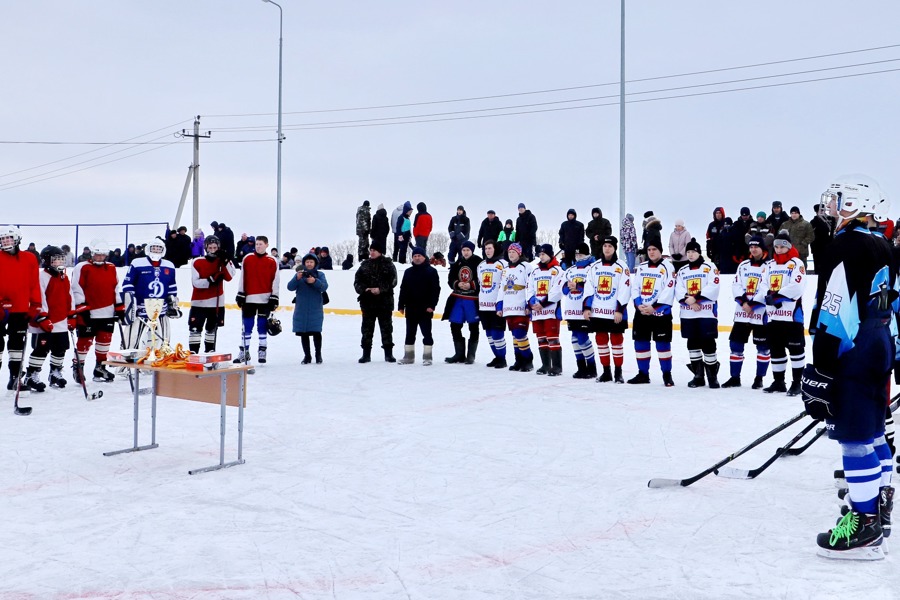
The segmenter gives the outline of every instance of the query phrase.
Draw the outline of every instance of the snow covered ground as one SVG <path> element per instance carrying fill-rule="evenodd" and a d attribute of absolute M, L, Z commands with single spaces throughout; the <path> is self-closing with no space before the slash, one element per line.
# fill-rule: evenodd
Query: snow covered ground
<path fill-rule="evenodd" d="M 566 339 L 563 378 L 485 369 L 490 351 L 483 343 L 476 366 L 444 365 L 451 339 L 445 323 L 436 324 L 435 366 L 385 364 L 376 350 L 373 363 L 359 366 L 359 316 L 326 315 L 324 365 L 300 366 L 299 340 L 292 335 L 287 314 L 285 334 L 270 340 L 270 362 L 250 378 L 244 445 L 245 465 L 190 477 L 186 471 L 218 461 L 218 406 L 161 398 L 157 449 L 106 458 L 101 452 L 131 446 L 132 404 L 126 381 L 105 385 L 103 399 L 86 403 L 78 387 L 32 395 L 22 403 L 35 406 L 31 417 L 14 416 L 11 397 L 0 415 L 0 600 L 340 599 L 519 600 L 623 598 L 895 598 L 900 581 L 895 556 L 873 563 L 827 561 L 815 555 L 815 536 L 839 516 L 831 470 L 839 467 L 837 444 L 822 439 L 801 456 L 781 459 L 754 481 L 727 480 L 710 476 L 687 488 L 647 489 L 649 478 L 692 476 L 803 409 L 799 400 L 749 390 L 688 390 L 684 342 L 675 341 L 675 389 L 661 386 L 655 355 L 649 387 L 573 381 L 574 359 Z M 801 427 L 803 422 L 732 463 L 747 468 L 758 466 Z M 231 310 L 219 346 L 234 352 L 239 332 L 238 312 Z M 231 408 L 226 461 L 236 454 L 236 410 Z M 143 434 L 149 440 L 149 402 L 143 403 Z M 636 373 L 632 351 L 626 351 L 626 378 Z M 186 341 L 186 322 L 175 325 L 176 340 Z M 395 340 L 402 342 L 403 321 L 395 318 Z M 724 336 L 718 354 L 728 372 Z M 749 359 L 743 377 L 748 384 L 754 366 Z"/>

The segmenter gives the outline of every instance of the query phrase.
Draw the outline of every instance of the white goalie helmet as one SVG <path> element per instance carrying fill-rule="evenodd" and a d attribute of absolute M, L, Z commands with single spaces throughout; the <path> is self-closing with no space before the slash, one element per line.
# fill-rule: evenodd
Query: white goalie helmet
<path fill-rule="evenodd" d="M 90 249 L 93 262 L 97 263 L 101 263 L 105 262 L 106 258 L 109 254 L 109 245 L 106 241 L 94 239 L 90 244 Z M 103 256 L 103 260 L 97 260 L 96 256 Z"/>
<path fill-rule="evenodd" d="M 19 228 L 13 225 L 2 225 L 0 228 L 0 249 L 7 252 L 13 252 L 21 241 L 21 234 Z"/>
<path fill-rule="evenodd" d="M 878 183 L 869 176 L 858 174 L 853 174 L 836 178 L 822 195 L 821 200 L 826 209 L 832 201 L 839 217 L 846 220 L 872 215 L 876 220 L 885 220 L 890 208 L 890 202 L 884 195 Z"/>
<path fill-rule="evenodd" d="M 145 254 L 151 261 L 156 262 L 160 261 L 164 257 L 166 252 L 165 243 L 158 237 L 154 237 L 145 244 Z"/>

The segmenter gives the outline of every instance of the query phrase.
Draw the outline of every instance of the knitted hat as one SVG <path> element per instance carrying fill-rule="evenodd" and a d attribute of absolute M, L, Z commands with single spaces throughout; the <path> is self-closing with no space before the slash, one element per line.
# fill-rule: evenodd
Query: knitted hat
<path fill-rule="evenodd" d="M 539 249 L 539 253 L 546 254 L 552 258 L 555 255 L 552 244 L 542 244 Z"/>
<path fill-rule="evenodd" d="M 751 237 L 748 243 L 748 246 L 758 246 L 763 247 L 764 243 L 764 241 L 762 237 L 758 235 L 756 235 Z"/>
<path fill-rule="evenodd" d="M 618 241 L 616 237 L 612 236 L 605 236 L 601 241 L 601 247 L 606 244 L 611 244 L 616 250 L 618 246 Z"/>
<path fill-rule="evenodd" d="M 487 212 L 487 214 L 492 214 L 496 215 L 496 213 L 493 209 L 489 209 Z"/>
<path fill-rule="evenodd" d="M 425 249 L 420 246 L 413 246 L 411 256 L 420 255 L 426 258 L 427 258 L 427 255 Z"/>
<path fill-rule="evenodd" d="M 772 208 L 777 208 L 775 207 L 781 208 L 782 206 L 782 202 L 777 200 L 772 202 Z"/>
<path fill-rule="evenodd" d="M 578 244 L 575 251 L 576 255 L 589 255 L 590 253 L 589 247 L 586 243 L 582 242 L 583 243 Z"/>
<path fill-rule="evenodd" d="M 515 252 L 520 256 L 523 254 L 522 247 L 519 243 L 514 242 L 509 245 L 507 251 L 510 252 Z"/>
<path fill-rule="evenodd" d="M 795 206 L 792 206 L 789 212 L 792 213 L 796 212 L 796 213 L 800 214 L 800 210 L 799 207 Z"/>
<path fill-rule="evenodd" d="M 470 240 L 468 240 L 462 244 L 462 248 L 464 249 L 468 249 L 474 252 L 474 251 L 476 247 L 474 243 Z"/>
<path fill-rule="evenodd" d="M 785 230 L 781 230 L 775 237 L 774 242 L 775 247 L 782 246 L 786 246 L 790 247 L 792 246 L 789 233 Z"/>
<path fill-rule="evenodd" d="M 674 223 L 675 227 L 682 226 L 682 228 L 685 224 L 683 219 L 676 219 Z"/>
<path fill-rule="evenodd" d="M 525 204 L 520 202 L 517 208 L 520 209 L 524 209 L 526 208 Z"/>
<path fill-rule="evenodd" d="M 759 217 L 766 218 L 767 216 L 767 215 L 765 211 L 759 211 L 756 215 L 757 218 L 761 218 Z"/>
<path fill-rule="evenodd" d="M 380 240 L 373 240 L 370 245 L 370 249 L 378 252 L 381 254 L 385 254 L 385 243 Z"/>
<path fill-rule="evenodd" d="M 740 210 L 740 215 L 743 216 L 748 216 L 752 213 L 750 213 L 750 209 L 747 207 L 742 207 Z"/>
<path fill-rule="evenodd" d="M 701 254 L 701 246 L 695 238 L 691 238 L 691 240 L 686 244 L 685 251 L 695 251 Z"/>
<path fill-rule="evenodd" d="M 648 248 L 653 247 L 662 252 L 663 248 L 660 236 L 650 235 L 646 240 L 644 246 L 645 252 Z"/>

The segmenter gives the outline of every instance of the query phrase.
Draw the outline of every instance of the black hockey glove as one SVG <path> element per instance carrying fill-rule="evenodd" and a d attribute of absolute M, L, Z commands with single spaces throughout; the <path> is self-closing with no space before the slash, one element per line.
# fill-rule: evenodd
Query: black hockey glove
<path fill-rule="evenodd" d="M 820 372 L 811 364 L 807 364 L 802 374 L 801 387 L 802 398 L 808 414 L 814 419 L 823 420 L 834 416 L 836 409 L 836 401 L 833 388 L 833 377 Z"/>
<path fill-rule="evenodd" d="M 210 275 L 207 279 L 207 280 L 211 286 L 215 286 L 216 285 L 224 279 L 223 275 L 220 273 L 218 273 L 214 275 Z"/>
<path fill-rule="evenodd" d="M 236 302 L 239 307 L 243 308 L 244 305 L 246 301 L 246 294 L 242 292 L 239 292 L 236 297 Z"/>
<path fill-rule="evenodd" d="M 275 311 L 279 305 L 279 300 L 278 296 L 273 294 L 274 295 L 270 295 L 268 302 L 268 308 L 270 313 Z"/>
<path fill-rule="evenodd" d="M 765 298 L 765 304 L 768 306 L 774 306 L 776 309 L 781 307 L 782 303 L 781 299 L 779 298 L 777 294 L 767 294 Z"/>

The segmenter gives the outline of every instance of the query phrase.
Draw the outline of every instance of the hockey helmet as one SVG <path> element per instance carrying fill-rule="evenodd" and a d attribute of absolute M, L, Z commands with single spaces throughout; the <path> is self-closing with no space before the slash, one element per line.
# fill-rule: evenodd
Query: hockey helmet
<path fill-rule="evenodd" d="M 274 317 L 274 315 L 270 315 L 267 320 L 267 334 L 270 336 L 276 336 L 282 332 L 282 326 L 280 320 Z"/>
<path fill-rule="evenodd" d="M 59 247 L 48 245 L 42 249 L 40 256 L 42 268 L 59 273 L 65 272 L 65 254 Z"/>
<path fill-rule="evenodd" d="M 21 241 L 21 234 L 19 228 L 13 225 L 4 225 L 0 227 L 0 249 L 9 252 L 14 252 Z"/>
<path fill-rule="evenodd" d="M 848 220 L 871 215 L 886 215 L 889 208 L 889 201 L 884 196 L 878 183 L 868 176 L 856 174 L 839 177 L 834 180 L 822 195 L 821 202 L 826 208 L 833 202 L 836 215 L 844 220 Z"/>
<path fill-rule="evenodd" d="M 210 235 L 205 238 L 204 243 L 204 249 L 208 255 L 212 256 L 214 253 L 209 253 L 209 248 L 210 244 L 216 244 L 216 251 L 221 250 L 221 244 L 220 239 L 214 235 Z"/>
<path fill-rule="evenodd" d="M 90 245 L 90 249 L 93 262 L 97 263 L 101 263 L 105 262 L 106 258 L 109 254 L 109 246 L 107 242 L 103 240 L 93 240 Z M 103 258 L 98 260 L 96 256 L 102 256 Z"/>
<path fill-rule="evenodd" d="M 150 239 L 145 246 L 145 254 L 151 261 L 156 262 L 160 261 L 165 256 L 166 250 L 164 241 L 157 237 Z"/>

